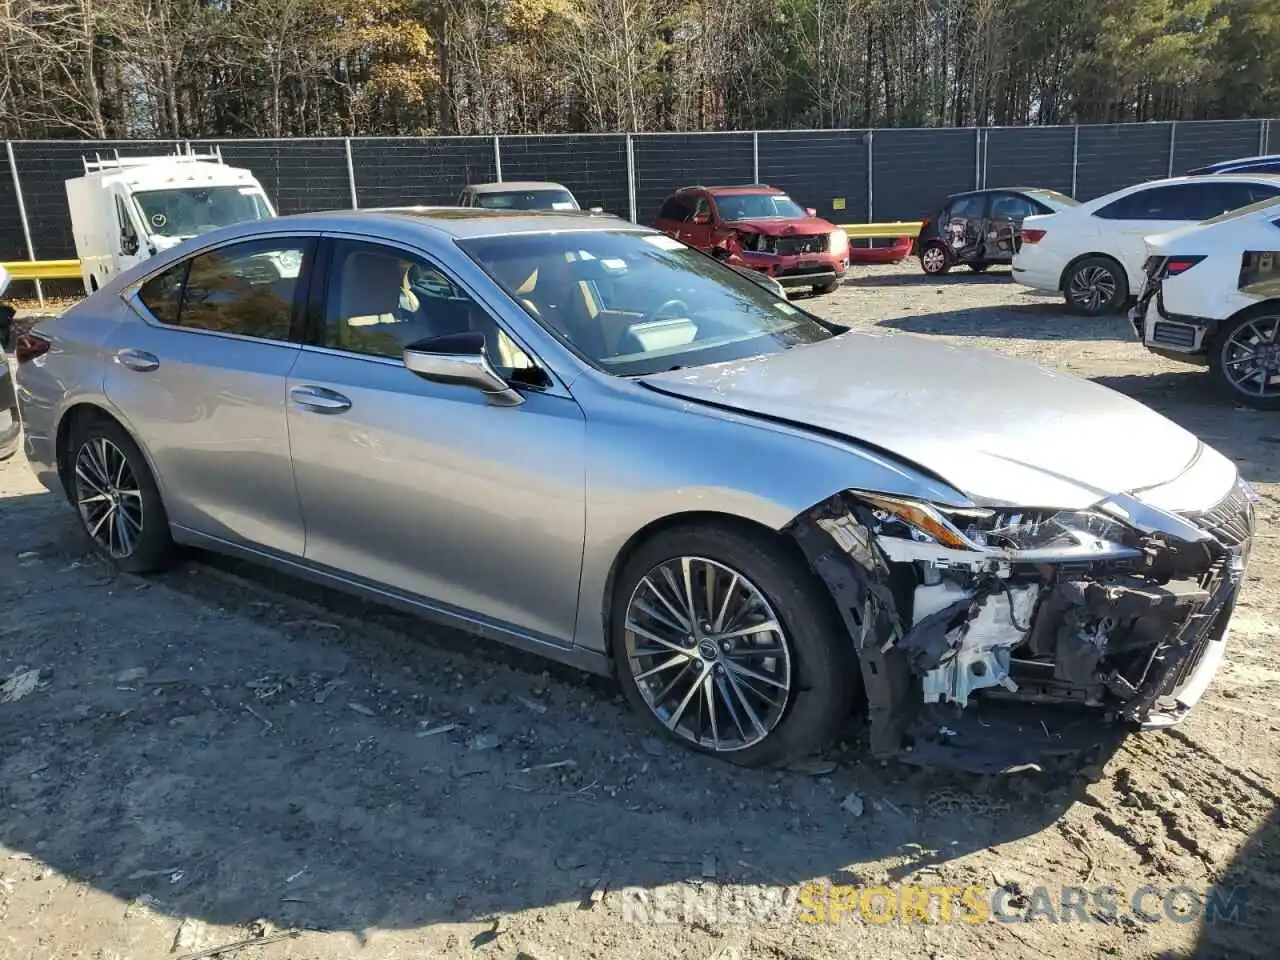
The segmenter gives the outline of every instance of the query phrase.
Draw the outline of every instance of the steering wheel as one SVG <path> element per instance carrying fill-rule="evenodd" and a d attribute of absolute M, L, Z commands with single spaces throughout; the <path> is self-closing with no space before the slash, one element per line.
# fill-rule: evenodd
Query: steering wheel
<path fill-rule="evenodd" d="M 645 315 L 642 322 L 650 322 L 665 319 L 670 319 L 674 316 L 687 315 L 690 311 L 686 303 L 678 298 L 674 298 L 666 301 Z M 669 312 L 673 315 L 668 316 Z"/>

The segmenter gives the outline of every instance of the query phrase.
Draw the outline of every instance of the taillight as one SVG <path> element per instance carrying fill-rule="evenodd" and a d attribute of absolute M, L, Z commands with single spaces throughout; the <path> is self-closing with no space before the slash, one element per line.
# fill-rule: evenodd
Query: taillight
<path fill-rule="evenodd" d="M 1161 276 L 1165 278 L 1178 276 L 1190 269 L 1195 265 L 1206 258 L 1203 256 L 1189 256 L 1185 257 L 1167 257 Z"/>
<path fill-rule="evenodd" d="M 20 364 L 30 361 L 43 355 L 48 352 L 51 346 L 51 341 L 41 335 L 30 332 L 25 332 L 17 335 L 14 342 L 13 354 Z"/>
<path fill-rule="evenodd" d="M 1038 243 L 1047 234 L 1047 230 L 1041 229 L 1023 228 L 1019 234 L 1023 243 Z"/>

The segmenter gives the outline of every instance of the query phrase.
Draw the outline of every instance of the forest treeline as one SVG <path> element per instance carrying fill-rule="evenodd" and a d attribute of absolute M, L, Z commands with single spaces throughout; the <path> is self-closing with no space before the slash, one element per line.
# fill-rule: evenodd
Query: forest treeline
<path fill-rule="evenodd" d="M 0 0 L 0 136 L 8 138 L 390 135 L 1044 124 L 1280 116 L 1280 0 Z"/>

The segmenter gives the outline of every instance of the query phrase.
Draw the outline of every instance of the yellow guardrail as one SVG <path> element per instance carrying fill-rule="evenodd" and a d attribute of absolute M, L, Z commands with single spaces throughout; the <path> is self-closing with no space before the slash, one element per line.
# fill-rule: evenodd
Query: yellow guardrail
<path fill-rule="evenodd" d="M 42 261 L 12 261 L 1 264 L 13 280 L 36 280 L 77 279 L 81 278 L 80 261 L 75 259 Z M 851 239 L 867 239 L 892 238 L 917 235 L 921 227 L 921 221 L 875 223 L 839 225 Z"/>
<path fill-rule="evenodd" d="M 918 235 L 922 225 L 921 220 L 911 222 L 893 222 L 839 225 L 851 239 L 866 239 L 893 238 L 907 236 L 914 237 Z"/>
<path fill-rule="evenodd" d="M 36 261 L 12 261 L 1 264 L 13 280 L 76 279 L 81 279 L 80 261 L 76 259 Z"/>

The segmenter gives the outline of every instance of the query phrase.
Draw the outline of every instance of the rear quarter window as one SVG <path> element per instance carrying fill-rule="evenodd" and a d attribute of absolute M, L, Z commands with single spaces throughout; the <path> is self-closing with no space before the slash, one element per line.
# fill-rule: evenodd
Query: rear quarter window
<path fill-rule="evenodd" d="M 184 260 L 146 281 L 139 290 L 138 299 L 159 322 L 166 324 L 177 324 L 179 320 L 182 297 L 190 260 Z"/>

